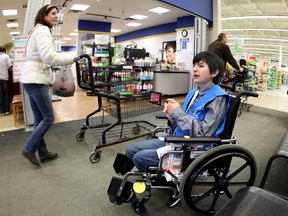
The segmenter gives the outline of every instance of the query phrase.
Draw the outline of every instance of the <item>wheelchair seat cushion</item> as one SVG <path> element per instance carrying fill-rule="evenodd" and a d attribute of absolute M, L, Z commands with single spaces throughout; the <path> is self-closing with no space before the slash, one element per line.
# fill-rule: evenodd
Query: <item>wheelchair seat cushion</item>
<path fill-rule="evenodd" d="M 118 153 L 113 164 L 113 167 L 116 173 L 119 174 L 123 175 L 132 170 L 134 166 L 134 164 L 132 160 L 124 154 Z"/>

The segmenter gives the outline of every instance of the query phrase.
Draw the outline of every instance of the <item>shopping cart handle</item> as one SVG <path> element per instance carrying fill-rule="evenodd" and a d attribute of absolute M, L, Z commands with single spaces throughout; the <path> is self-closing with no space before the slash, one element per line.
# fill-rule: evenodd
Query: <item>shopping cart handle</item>
<path fill-rule="evenodd" d="M 88 58 L 89 58 L 91 57 L 87 54 L 81 54 L 81 55 L 74 58 L 74 62 L 76 62 L 85 57 Z"/>

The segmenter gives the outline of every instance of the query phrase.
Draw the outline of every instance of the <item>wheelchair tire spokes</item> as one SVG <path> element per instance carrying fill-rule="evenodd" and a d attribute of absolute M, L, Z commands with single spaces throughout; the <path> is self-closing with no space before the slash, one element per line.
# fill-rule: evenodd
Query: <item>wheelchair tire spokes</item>
<path fill-rule="evenodd" d="M 203 154 L 190 164 L 186 170 L 180 184 L 180 193 L 181 201 L 185 207 L 195 211 L 207 214 L 213 214 L 227 203 L 238 190 L 244 187 L 253 185 L 256 177 L 256 164 L 253 155 L 242 147 L 234 145 L 223 145 L 212 149 Z M 208 174 L 204 179 L 202 173 L 208 169 Z"/>

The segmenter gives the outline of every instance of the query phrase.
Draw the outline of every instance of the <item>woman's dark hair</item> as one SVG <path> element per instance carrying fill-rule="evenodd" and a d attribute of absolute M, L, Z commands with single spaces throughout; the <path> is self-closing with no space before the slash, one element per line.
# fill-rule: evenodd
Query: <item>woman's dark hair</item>
<path fill-rule="evenodd" d="M 224 73 L 224 64 L 223 60 L 219 58 L 216 54 L 213 53 L 208 51 L 203 51 L 205 52 L 201 52 L 196 55 L 193 60 L 193 65 L 200 62 L 201 61 L 205 62 L 208 66 L 211 74 L 219 70 L 219 72 L 217 76 L 213 78 L 213 82 L 216 83 L 218 79 L 219 76 Z"/>
<path fill-rule="evenodd" d="M 44 17 L 49 14 L 50 11 L 55 8 L 58 12 L 58 10 L 56 6 L 48 5 L 50 4 L 43 6 L 38 12 L 35 18 L 35 22 L 34 26 L 36 26 L 38 23 L 49 27 L 49 28 L 53 28 L 52 27 L 48 25 L 49 24 L 45 21 Z"/>

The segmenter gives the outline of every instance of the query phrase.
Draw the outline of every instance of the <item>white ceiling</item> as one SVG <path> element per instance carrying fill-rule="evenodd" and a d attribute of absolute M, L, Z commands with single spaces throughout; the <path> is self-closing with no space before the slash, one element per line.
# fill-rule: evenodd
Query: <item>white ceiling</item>
<path fill-rule="evenodd" d="M 165 5 L 164 6 L 170 9 L 170 13 L 160 15 L 149 12 L 148 10 L 154 7 L 164 5 L 156 0 L 74 0 L 67 1 L 64 13 L 64 23 L 61 27 L 61 32 L 62 38 L 70 37 L 74 38 L 64 45 L 76 45 L 76 36 L 69 36 L 70 33 L 77 29 L 77 25 L 78 19 L 86 19 L 90 20 L 103 21 L 105 17 L 86 15 L 86 12 L 111 16 L 119 17 L 122 19 L 108 18 L 108 22 L 112 22 L 112 28 L 122 29 L 122 32 L 111 34 L 114 36 L 148 27 L 177 21 L 177 17 L 186 16 L 190 14 L 177 8 L 175 8 Z M 254 53 L 261 51 L 265 51 L 272 54 L 259 53 L 265 56 L 269 55 L 269 59 L 278 59 L 279 51 L 279 45 L 283 46 L 283 57 L 288 59 L 287 44 L 288 40 L 288 19 L 245 19 L 243 20 L 236 20 L 222 21 L 222 28 L 229 38 L 237 36 L 244 38 L 258 38 L 258 40 L 244 40 L 244 47 L 250 49 Z M 288 15 L 288 0 L 221 0 L 222 13 L 222 17 L 257 15 Z M 26 9 L 22 6 L 27 4 L 28 0 L 6 0 L 0 2 L 0 10 L 5 9 L 18 9 L 18 16 L 4 17 L 1 11 L 0 18 L 0 26 L 2 27 L 0 41 L 0 45 L 4 45 L 13 42 L 9 34 L 12 31 L 20 31 L 20 35 L 22 35 Z M 130 27 L 126 26 L 127 21 L 123 19 L 135 14 L 140 14 L 148 16 L 148 18 L 140 21 L 142 25 L 138 27 Z M 92 5 L 85 12 L 79 13 L 67 13 L 71 6 L 76 3 L 87 4 Z M 269 28 L 274 29 L 286 29 L 287 31 L 266 31 L 262 30 L 250 31 L 229 31 L 234 28 L 252 28 L 265 29 Z M 19 27 L 14 30 L 9 29 L 6 25 L 8 19 L 17 19 L 19 23 Z M 51 0 L 52 5 L 62 6 L 65 0 Z M 278 42 L 273 39 L 286 39 L 287 41 Z M 259 38 L 266 38 L 275 41 L 264 41 Z M 230 43 L 235 41 L 230 39 Z M 230 45 L 232 50 L 234 45 Z M 274 52 L 276 56 L 273 57 Z M 253 50 L 257 48 L 259 50 Z"/>

